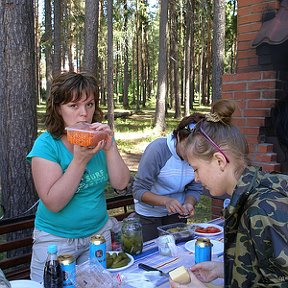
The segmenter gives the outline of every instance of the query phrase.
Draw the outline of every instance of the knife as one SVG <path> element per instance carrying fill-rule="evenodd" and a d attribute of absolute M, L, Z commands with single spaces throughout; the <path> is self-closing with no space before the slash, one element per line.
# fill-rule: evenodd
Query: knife
<path fill-rule="evenodd" d="M 159 269 L 152 267 L 143 263 L 139 263 L 138 266 L 139 269 L 142 269 L 146 271 L 156 271 L 160 272 L 160 275 L 163 276 L 170 278 L 168 277 L 170 277 L 169 274 L 164 272 Z"/>

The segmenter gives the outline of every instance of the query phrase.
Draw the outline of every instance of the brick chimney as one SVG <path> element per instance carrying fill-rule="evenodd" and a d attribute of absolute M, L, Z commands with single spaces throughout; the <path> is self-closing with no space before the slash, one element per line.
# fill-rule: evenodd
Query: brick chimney
<path fill-rule="evenodd" d="M 234 122 L 246 136 L 249 146 L 251 163 L 260 166 L 267 171 L 281 171 L 281 167 L 274 142 L 269 140 L 277 138 L 273 135 L 273 121 L 271 121 L 272 111 L 276 101 L 285 97 L 285 86 L 287 90 L 288 75 L 288 71 L 274 70 L 272 66 L 272 70 L 263 70 L 263 66 L 259 64 L 259 59 L 256 53 L 256 47 L 253 46 L 253 42 L 256 38 L 262 26 L 263 15 L 277 15 L 280 5 L 278 0 L 256 1 L 238 0 L 237 55 L 237 65 L 236 74 L 225 74 L 222 79 L 222 98 L 234 100 L 240 109 L 234 113 Z M 212 210 L 213 218 L 218 217 L 221 215 L 223 201 L 214 199 L 212 201 Z"/>

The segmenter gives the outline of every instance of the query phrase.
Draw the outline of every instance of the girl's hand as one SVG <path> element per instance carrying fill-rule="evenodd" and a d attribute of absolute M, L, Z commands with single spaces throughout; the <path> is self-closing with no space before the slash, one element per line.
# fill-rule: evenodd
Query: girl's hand
<path fill-rule="evenodd" d="M 183 214 L 179 215 L 179 218 L 189 218 L 194 216 L 195 211 L 194 207 L 192 203 L 185 203 L 184 205 L 183 203 L 183 207 L 185 211 L 185 214 Z"/>
<path fill-rule="evenodd" d="M 172 198 L 168 198 L 165 202 L 165 206 L 168 211 L 169 214 L 173 214 L 177 213 L 181 215 L 183 215 L 187 212 L 186 211 L 183 206 L 182 206 L 178 200 Z"/>
<path fill-rule="evenodd" d="M 99 142 L 98 145 L 92 148 L 91 147 L 75 145 L 74 146 L 73 150 L 74 158 L 77 162 L 82 163 L 86 165 L 94 155 L 102 149 L 105 145 L 105 141 L 103 140 Z"/>
<path fill-rule="evenodd" d="M 210 282 L 218 278 L 223 278 L 224 276 L 224 264 L 221 262 L 212 261 L 208 261 L 206 262 L 202 262 L 195 265 L 190 268 L 192 272 L 193 272 L 200 281 L 205 282 Z"/>
<path fill-rule="evenodd" d="M 104 140 L 100 141 L 96 147 L 100 148 L 98 151 L 102 149 L 106 151 L 108 151 L 110 150 L 112 146 L 114 133 L 113 132 L 110 128 L 108 124 L 104 124 L 96 122 L 97 123 L 92 123 L 91 126 L 92 129 L 95 129 L 95 131 L 102 131 L 106 132 L 108 136 L 106 140 Z M 100 147 L 99 145 L 100 143 Z"/>

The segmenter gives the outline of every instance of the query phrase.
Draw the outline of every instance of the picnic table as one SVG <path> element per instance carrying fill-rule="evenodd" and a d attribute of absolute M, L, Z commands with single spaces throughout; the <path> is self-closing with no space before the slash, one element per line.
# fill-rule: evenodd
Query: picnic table
<path fill-rule="evenodd" d="M 178 255 L 174 257 L 170 256 L 164 256 L 159 253 L 158 248 L 156 243 L 156 239 L 152 240 L 144 243 L 143 250 L 141 254 L 134 256 L 134 262 L 132 266 L 121 272 L 124 276 L 132 273 L 140 275 L 143 273 L 143 270 L 138 268 L 138 264 L 141 263 L 157 268 L 166 273 L 182 265 L 186 267 L 191 267 L 195 262 L 194 253 L 189 251 L 184 247 L 186 243 L 181 243 L 177 244 L 178 250 Z M 156 286 L 163 288 L 169 287 L 169 278 L 162 275 L 158 281 L 157 279 Z M 218 225 L 223 227 L 224 223 L 224 218 L 218 218 L 208 222 L 209 223 Z M 212 255 L 212 260 L 219 261 L 223 261 L 223 253 L 221 253 L 216 255 Z M 213 240 L 223 241 L 224 234 L 222 233 L 215 236 L 209 238 Z M 217 279 L 213 281 L 210 284 L 223 286 L 223 279 Z M 125 288 L 131 287 L 129 284 Z M 197 238 L 197 236 L 194 237 Z"/>

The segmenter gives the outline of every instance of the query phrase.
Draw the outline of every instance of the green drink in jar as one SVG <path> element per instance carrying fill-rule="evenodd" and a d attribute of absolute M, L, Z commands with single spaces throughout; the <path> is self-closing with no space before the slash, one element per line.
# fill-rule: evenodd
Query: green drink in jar
<path fill-rule="evenodd" d="M 132 255 L 136 255 L 141 253 L 143 248 L 142 226 L 139 219 L 135 217 L 131 217 L 123 220 L 123 223 L 121 231 L 121 246 L 123 251 Z"/>

